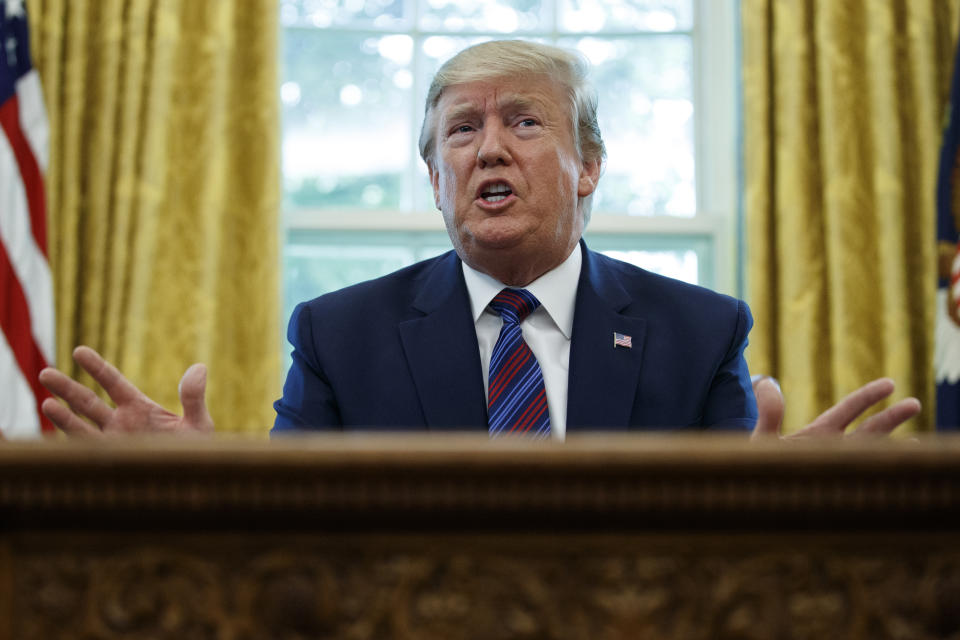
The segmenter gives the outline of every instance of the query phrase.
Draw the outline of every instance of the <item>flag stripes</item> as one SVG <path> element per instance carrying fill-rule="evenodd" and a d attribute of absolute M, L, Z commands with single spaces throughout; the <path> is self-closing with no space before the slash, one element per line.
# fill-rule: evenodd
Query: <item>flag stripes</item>
<path fill-rule="evenodd" d="M 21 180 L 21 176 L 35 169 L 35 175 L 39 177 L 39 168 L 29 147 L 25 143 L 22 156 L 31 158 L 32 163 L 26 160 L 21 164 L 6 135 L 6 122 L 0 140 L 0 185 L 4 186 L 0 194 L 0 241 L 7 249 L 12 276 L 16 278 L 27 301 L 31 319 L 30 326 L 38 347 L 48 361 L 52 361 L 54 344 L 53 336 L 52 279 L 44 245 L 38 245 L 38 237 L 45 242 L 46 230 L 42 181 L 36 182 Z M 15 136 L 26 142 L 16 119 L 8 123 Z M 33 194 L 26 188 L 26 184 L 33 184 L 39 195 Z"/>
<path fill-rule="evenodd" d="M 47 252 L 46 208 L 43 175 L 47 162 L 48 131 L 39 78 L 30 61 L 25 9 L 21 0 L 0 0 L 0 160 L 0 431 L 7 435 L 24 436 L 52 430 L 52 425 L 41 415 L 40 406 L 49 393 L 38 383 L 39 370 L 53 361 L 54 345 L 53 287 Z"/>
<path fill-rule="evenodd" d="M 25 295 L 15 275 L 3 243 L 0 243 L 0 300 L 5 301 L 0 310 L 0 329 L 5 337 L 9 348 L 32 393 L 38 416 L 42 416 L 40 405 L 43 399 L 49 395 L 38 381 L 39 372 L 46 366 L 47 362 L 33 338 L 30 323 L 30 312 Z M 9 425 L 13 429 L 19 425 Z"/>
<path fill-rule="evenodd" d="M 0 124 L 13 152 L 20 177 L 26 195 L 31 231 L 35 243 L 46 259 L 46 226 L 45 201 L 42 177 L 38 163 L 21 127 L 19 112 L 19 100 L 16 94 L 0 106 Z"/>

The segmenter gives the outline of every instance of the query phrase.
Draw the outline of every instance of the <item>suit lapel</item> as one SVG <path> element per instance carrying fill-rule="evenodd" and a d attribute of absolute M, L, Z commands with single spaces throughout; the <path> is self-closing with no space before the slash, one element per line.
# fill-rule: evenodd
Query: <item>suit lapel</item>
<path fill-rule="evenodd" d="M 646 328 L 645 320 L 624 313 L 633 300 L 606 265 L 584 246 L 584 259 L 578 289 L 571 340 L 568 399 L 567 431 L 587 430 L 624 430 L 629 427 L 638 386 Z M 614 347 L 614 332 L 630 336 L 632 348 Z"/>
<path fill-rule="evenodd" d="M 486 429 L 487 419 L 479 351 L 474 323 L 470 313 L 470 303 L 459 261 L 451 251 L 447 256 L 440 260 L 424 280 L 413 302 L 413 307 L 423 316 L 399 323 L 399 329 L 404 351 L 429 429 L 460 430 Z"/>

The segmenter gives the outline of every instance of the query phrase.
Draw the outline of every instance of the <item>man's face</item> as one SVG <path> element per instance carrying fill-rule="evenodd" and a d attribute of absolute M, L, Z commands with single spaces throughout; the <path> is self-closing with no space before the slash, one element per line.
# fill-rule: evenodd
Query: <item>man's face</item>
<path fill-rule="evenodd" d="M 456 85 L 445 89 L 436 107 L 436 147 L 429 172 L 437 207 L 441 210 L 454 247 L 467 264 L 510 285 L 525 285 L 562 262 L 572 251 L 583 233 L 584 221 L 579 199 L 594 192 L 601 162 L 582 162 L 576 149 L 568 99 L 563 89 L 543 76 L 531 76 Z"/>

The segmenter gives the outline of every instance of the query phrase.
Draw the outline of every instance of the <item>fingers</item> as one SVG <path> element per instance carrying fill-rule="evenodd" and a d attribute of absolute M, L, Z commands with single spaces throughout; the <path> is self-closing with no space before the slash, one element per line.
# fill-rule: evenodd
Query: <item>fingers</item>
<path fill-rule="evenodd" d="M 206 384 L 207 370 L 205 365 L 198 363 L 189 367 L 180 381 L 179 394 L 184 413 L 184 422 L 192 427 L 202 431 L 213 431 L 213 422 L 207 410 L 204 397 Z"/>
<path fill-rule="evenodd" d="M 52 398 L 46 398 L 41 405 L 41 410 L 48 419 L 59 429 L 69 436 L 101 436 L 103 435 L 100 429 L 88 423 L 75 414 L 75 413 Z"/>
<path fill-rule="evenodd" d="M 67 402 L 74 412 L 88 418 L 101 427 L 109 421 L 113 410 L 105 403 L 90 389 L 54 368 L 47 367 L 41 371 L 38 377 L 40 382 L 52 393 Z M 62 421 L 73 424 L 65 419 L 59 421 L 55 418 L 62 415 L 60 410 L 73 414 L 69 410 L 51 399 L 50 402 L 58 408 L 52 410 L 54 414 L 45 413 L 58 427 Z M 86 424 L 78 418 L 81 423 Z"/>
<path fill-rule="evenodd" d="M 841 435 L 848 426 L 867 409 L 891 395 L 894 390 L 894 382 L 887 378 L 881 378 L 867 384 L 848 395 L 835 405 L 819 416 L 814 422 L 797 434 L 805 436 L 832 435 Z"/>
<path fill-rule="evenodd" d="M 141 393 L 122 373 L 90 347 L 84 346 L 78 346 L 73 353 L 74 359 L 84 370 L 88 372 L 118 406 L 131 401 L 140 397 Z"/>
<path fill-rule="evenodd" d="M 758 409 L 758 421 L 750 438 L 755 438 L 779 435 L 785 407 L 784 399 L 779 386 L 772 378 L 764 377 L 753 383 Z"/>
<path fill-rule="evenodd" d="M 921 403 L 915 398 L 907 398 L 865 420 L 851 435 L 856 436 L 884 436 L 892 432 L 896 427 L 919 414 L 921 410 Z"/>

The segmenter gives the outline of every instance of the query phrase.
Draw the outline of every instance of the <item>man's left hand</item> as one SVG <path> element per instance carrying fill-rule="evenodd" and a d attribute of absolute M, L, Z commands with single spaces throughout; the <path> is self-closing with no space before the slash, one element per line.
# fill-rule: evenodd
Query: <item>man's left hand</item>
<path fill-rule="evenodd" d="M 854 391 L 802 429 L 785 437 L 792 439 L 819 437 L 841 437 L 849 425 L 868 409 L 892 394 L 895 387 L 894 382 L 886 377 L 873 381 Z M 757 400 L 759 417 L 751 438 L 780 435 L 782 419 L 784 412 L 784 399 L 779 387 L 772 378 L 764 377 L 754 382 L 753 386 Z M 906 398 L 870 417 L 848 435 L 853 436 L 885 436 L 890 434 L 896 427 L 920 413 L 921 403 L 915 398 Z"/>

